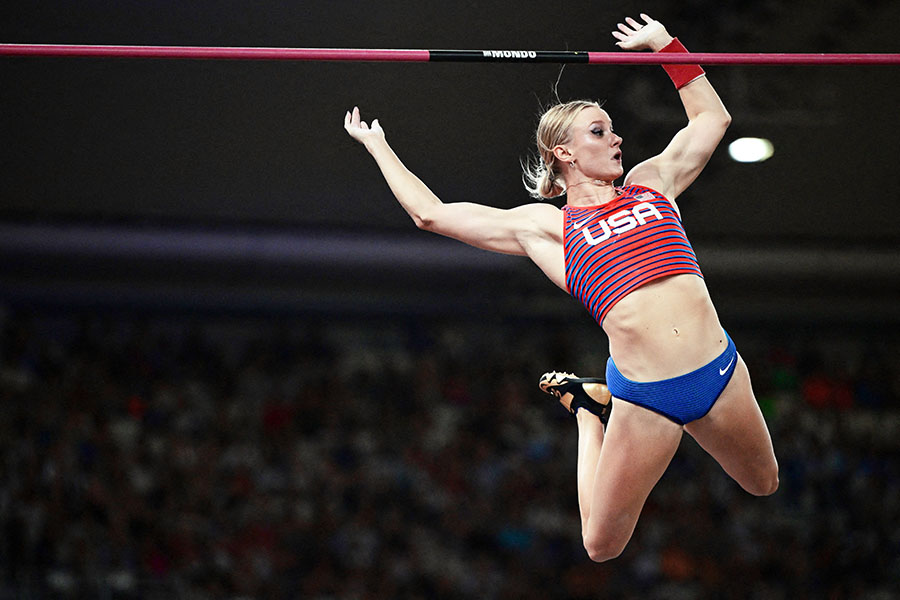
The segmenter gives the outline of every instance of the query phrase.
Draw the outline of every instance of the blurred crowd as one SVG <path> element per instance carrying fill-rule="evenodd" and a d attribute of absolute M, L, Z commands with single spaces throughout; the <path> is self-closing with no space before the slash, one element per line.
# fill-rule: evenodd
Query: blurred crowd
<path fill-rule="evenodd" d="M 900 340 L 730 331 L 749 366 L 780 462 L 781 488 L 772 497 L 756 498 L 745 493 L 688 437 L 646 506 L 633 539 L 620 559 L 593 564 L 582 549 L 575 483 L 576 429 L 573 418 L 536 386 L 542 372 L 556 369 L 601 376 L 606 356 L 605 340 L 597 329 L 580 323 L 487 322 L 472 318 L 388 320 L 36 313 L 6 310 L 0 317 L 0 598 L 299 598 L 321 600 L 415 599 L 742 598 L 899 598 L 900 579 Z"/>

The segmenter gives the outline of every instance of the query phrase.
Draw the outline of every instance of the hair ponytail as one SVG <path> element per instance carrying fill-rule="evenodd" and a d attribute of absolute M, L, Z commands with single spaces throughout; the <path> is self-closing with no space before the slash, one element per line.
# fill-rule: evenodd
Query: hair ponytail
<path fill-rule="evenodd" d="M 522 164 L 523 172 L 523 182 L 528 193 L 533 197 L 539 199 L 548 199 L 560 196 L 565 193 L 565 188 L 561 179 L 552 166 L 548 166 L 541 157 L 536 158 L 530 158 Z"/>

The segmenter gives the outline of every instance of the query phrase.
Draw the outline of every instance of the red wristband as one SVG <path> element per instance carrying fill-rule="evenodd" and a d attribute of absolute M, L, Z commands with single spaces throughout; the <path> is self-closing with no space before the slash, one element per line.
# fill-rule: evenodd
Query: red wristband
<path fill-rule="evenodd" d="M 675 85 L 676 89 L 680 89 L 695 79 L 705 74 L 704 70 L 700 65 L 682 64 L 663 64 L 662 66 Z M 676 37 L 669 44 L 659 50 L 659 52 L 667 52 L 688 53 L 688 51 L 684 46 Z"/>

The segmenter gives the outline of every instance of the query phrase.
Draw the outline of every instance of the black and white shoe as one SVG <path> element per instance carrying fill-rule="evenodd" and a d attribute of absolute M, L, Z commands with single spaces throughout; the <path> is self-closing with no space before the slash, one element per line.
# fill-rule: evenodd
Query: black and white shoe
<path fill-rule="evenodd" d="M 541 378 L 539 384 L 541 390 L 558 398 L 560 402 L 573 416 L 579 408 L 583 408 L 596 415 L 605 426 L 612 408 L 611 394 L 603 378 L 579 378 L 573 374 L 561 372 L 547 372 Z"/>

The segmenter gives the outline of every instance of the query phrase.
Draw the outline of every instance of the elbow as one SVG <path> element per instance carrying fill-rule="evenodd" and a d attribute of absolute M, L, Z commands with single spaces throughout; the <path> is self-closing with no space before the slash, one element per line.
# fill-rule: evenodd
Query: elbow
<path fill-rule="evenodd" d="M 717 117 L 717 121 L 723 132 L 728 129 L 732 122 L 732 116 L 724 106 L 721 106 L 720 112 Z"/>
<path fill-rule="evenodd" d="M 425 231 L 433 231 L 434 225 L 434 219 L 430 216 L 423 214 L 413 214 L 412 217 L 414 223 L 418 229 Z"/>
<path fill-rule="evenodd" d="M 717 128 L 724 132 L 732 124 L 732 116 L 722 104 L 703 112 L 697 115 L 697 119 L 702 121 L 704 125 L 710 128 Z"/>
<path fill-rule="evenodd" d="M 726 131 L 732 122 L 732 118 L 729 112 L 722 106 L 715 109 L 711 109 L 698 114 L 690 118 L 690 122 L 700 128 L 711 135 L 717 133 L 724 135 Z"/>
<path fill-rule="evenodd" d="M 723 108 L 722 113 L 711 116 L 707 122 L 709 126 L 710 133 L 717 136 L 719 140 L 723 139 L 732 121 L 731 115 Z"/>
<path fill-rule="evenodd" d="M 442 220 L 442 209 L 443 205 L 438 201 L 420 202 L 410 206 L 406 209 L 409 215 L 418 229 L 434 233 Z"/>

